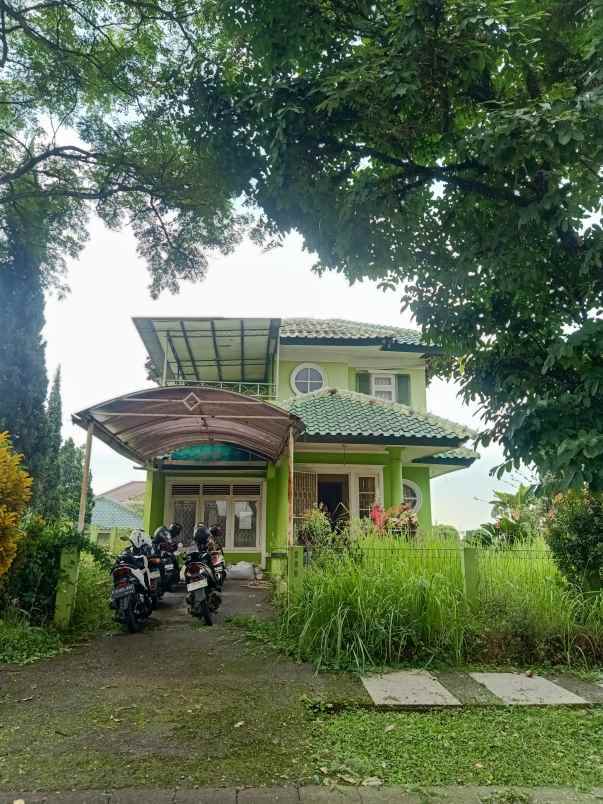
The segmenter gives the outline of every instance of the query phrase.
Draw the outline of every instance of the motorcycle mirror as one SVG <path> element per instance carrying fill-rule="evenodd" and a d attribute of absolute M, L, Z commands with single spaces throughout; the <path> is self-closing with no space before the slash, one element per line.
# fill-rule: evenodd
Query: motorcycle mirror
<path fill-rule="evenodd" d="M 124 542 L 129 542 L 129 537 L 127 536 L 120 536 L 119 539 Z"/>

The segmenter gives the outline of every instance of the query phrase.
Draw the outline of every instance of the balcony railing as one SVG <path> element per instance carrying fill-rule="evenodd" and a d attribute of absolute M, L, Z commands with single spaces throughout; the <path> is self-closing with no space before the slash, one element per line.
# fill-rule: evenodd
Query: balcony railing
<path fill-rule="evenodd" d="M 181 385 L 230 391 L 263 399 L 276 399 L 276 385 L 272 383 L 249 382 L 209 381 L 193 381 L 189 380 L 169 379 L 165 384 L 169 386 L 177 386 Z"/>

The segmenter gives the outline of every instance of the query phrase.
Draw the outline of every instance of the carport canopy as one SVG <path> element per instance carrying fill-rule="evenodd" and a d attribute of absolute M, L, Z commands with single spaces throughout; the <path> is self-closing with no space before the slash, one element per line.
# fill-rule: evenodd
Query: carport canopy
<path fill-rule="evenodd" d="M 222 389 L 186 386 L 167 386 L 138 391 L 86 408 L 73 416 L 73 422 L 90 431 L 120 454 L 146 465 L 178 448 L 200 444 L 227 443 L 243 447 L 275 463 L 287 447 L 290 435 L 295 436 L 302 432 L 303 425 L 300 419 L 275 405 L 253 397 Z"/>

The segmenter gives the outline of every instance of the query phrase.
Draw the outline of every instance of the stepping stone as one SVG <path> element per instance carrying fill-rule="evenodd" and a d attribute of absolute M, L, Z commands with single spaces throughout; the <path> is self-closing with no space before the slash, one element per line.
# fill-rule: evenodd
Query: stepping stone
<path fill-rule="evenodd" d="M 427 671 L 402 671 L 381 675 L 377 675 L 362 677 L 362 682 L 375 705 L 379 706 L 406 707 L 461 706 L 461 702 L 455 697 Z"/>
<path fill-rule="evenodd" d="M 469 673 L 474 679 L 483 685 L 506 704 L 535 705 L 583 705 L 588 703 L 585 699 L 568 690 L 563 688 L 544 678 L 536 676 L 532 677 L 516 673 L 487 673 Z"/>

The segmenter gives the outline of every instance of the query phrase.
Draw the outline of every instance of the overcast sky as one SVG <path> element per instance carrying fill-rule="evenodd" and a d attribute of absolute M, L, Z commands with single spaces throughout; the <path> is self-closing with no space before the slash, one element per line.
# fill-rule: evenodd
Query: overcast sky
<path fill-rule="evenodd" d="M 370 282 L 349 286 L 342 277 L 331 272 L 319 278 L 311 272 L 312 256 L 302 250 L 302 239 L 292 235 L 283 248 L 266 254 L 251 244 L 243 244 L 232 256 L 212 259 L 207 279 L 198 284 L 185 283 L 177 296 L 165 293 L 156 301 L 151 299 L 147 288 L 149 280 L 144 261 L 137 256 L 135 239 L 129 231 L 110 232 L 99 221 L 92 221 L 90 241 L 78 260 L 70 263 L 68 281 L 72 292 L 62 301 L 48 297 L 46 313 L 47 358 L 49 374 L 61 363 L 63 384 L 64 438 L 70 435 L 83 444 L 84 432 L 71 424 L 71 414 L 94 403 L 149 386 L 144 369 L 145 351 L 131 321 L 132 316 L 215 316 L 333 317 L 399 326 L 414 326 L 410 316 L 399 312 L 399 294 L 383 292 Z M 489 519 L 489 504 L 493 488 L 509 488 L 489 478 L 489 470 L 502 459 L 500 450 L 491 446 L 472 467 L 432 481 L 433 522 L 450 523 L 464 530 Z M 93 487 L 96 494 L 132 479 L 144 479 L 142 472 L 95 439 L 92 456 Z M 479 424 L 473 409 L 461 403 L 452 384 L 434 380 L 427 391 L 429 411 L 475 427 Z"/>

